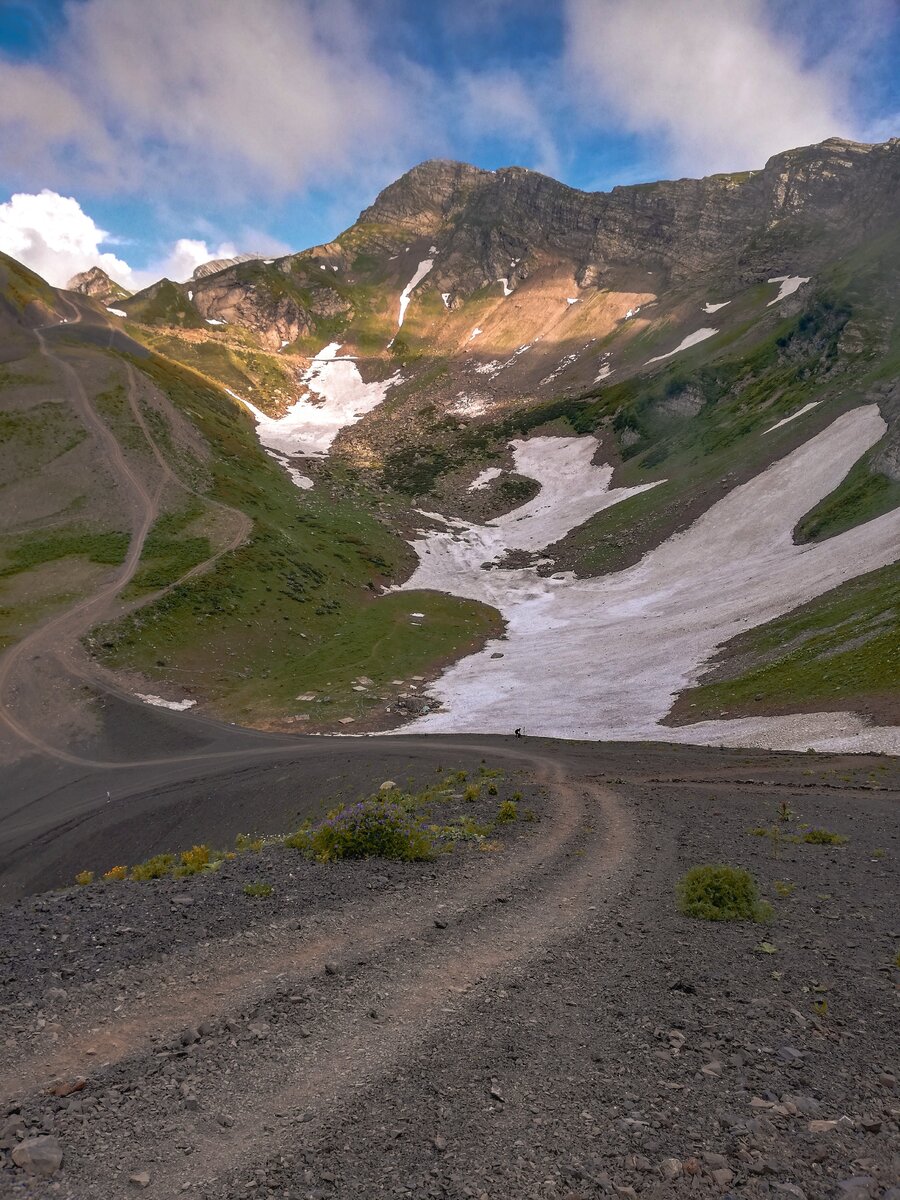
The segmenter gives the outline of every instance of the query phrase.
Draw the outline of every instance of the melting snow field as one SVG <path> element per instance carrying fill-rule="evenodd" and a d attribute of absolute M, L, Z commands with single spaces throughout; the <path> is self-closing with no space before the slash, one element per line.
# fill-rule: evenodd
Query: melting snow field
<path fill-rule="evenodd" d="M 778 293 L 774 299 L 768 302 L 768 306 L 772 306 L 798 290 L 801 285 L 809 281 L 810 277 L 790 276 L 772 277 L 766 281 L 769 283 L 778 283 L 781 285 Z"/>
<path fill-rule="evenodd" d="M 609 489 L 612 468 L 591 465 L 598 443 L 592 438 L 537 438 L 513 443 L 516 470 L 542 484 L 537 498 L 485 526 L 441 518 L 443 529 L 423 533 L 414 545 L 421 563 L 404 588 L 428 588 L 483 601 L 498 608 L 507 622 L 507 635 L 450 668 L 430 689 L 446 708 L 414 722 L 415 732 L 509 732 L 518 725 L 534 735 L 600 739 L 652 740 L 797 749 L 900 750 L 900 728 L 872 728 L 852 714 L 834 713 L 705 722 L 674 729 L 659 725 L 677 693 L 694 682 L 717 647 L 740 632 L 773 619 L 850 578 L 894 561 L 900 541 L 900 509 L 821 544 L 793 545 L 791 533 L 798 520 L 840 482 L 859 457 L 881 437 L 886 426 L 874 404 L 844 413 L 821 433 L 752 480 L 733 490 L 684 531 L 649 553 L 637 565 L 607 577 L 578 579 L 566 573 L 542 578 L 534 568 L 482 570 L 483 562 L 500 559 L 510 549 L 540 551 L 599 511 L 644 488 Z"/>
<path fill-rule="evenodd" d="M 718 330 L 709 327 L 705 327 L 698 330 L 684 338 L 681 343 L 672 350 L 664 354 L 653 357 L 644 364 L 649 365 L 656 362 L 662 361 L 707 339 L 717 334 Z"/>
<path fill-rule="evenodd" d="M 428 259 L 420 262 L 414 275 L 401 294 L 399 305 L 398 329 L 403 325 L 406 311 L 410 302 L 412 291 L 430 271 L 433 266 L 433 259 Z"/>
<path fill-rule="evenodd" d="M 793 421 L 819 405 L 820 401 L 816 401 L 808 403 L 793 413 L 783 418 L 762 432 L 767 434 Z"/>
<path fill-rule="evenodd" d="M 169 701 L 155 695 L 147 694 L 137 694 L 137 698 L 141 699 L 146 703 L 154 706 L 161 707 L 175 711 L 185 711 L 196 705 L 196 701 L 192 699 L 187 699 L 180 701 Z"/>
<path fill-rule="evenodd" d="M 248 401 L 230 392 L 253 413 L 257 421 L 257 432 L 262 445 L 277 455 L 292 456 L 320 457 L 326 454 L 340 430 L 354 423 L 383 402 L 388 389 L 400 380 L 399 373 L 379 382 L 365 383 L 359 373 L 355 360 L 351 358 L 337 358 L 340 343 L 330 343 L 314 358 L 302 379 L 313 395 L 320 398 L 321 403 L 313 403 L 308 395 L 303 396 L 280 418 L 269 417 Z"/>
<path fill-rule="evenodd" d="M 483 469 L 466 489 L 471 492 L 485 488 L 495 479 L 504 473 L 502 468 L 494 467 Z"/>
<path fill-rule="evenodd" d="M 732 302 L 730 301 L 716 303 L 706 302 L 703 306 L 703 310 L 707 315 L 712 314 L 728 305 Z"/>

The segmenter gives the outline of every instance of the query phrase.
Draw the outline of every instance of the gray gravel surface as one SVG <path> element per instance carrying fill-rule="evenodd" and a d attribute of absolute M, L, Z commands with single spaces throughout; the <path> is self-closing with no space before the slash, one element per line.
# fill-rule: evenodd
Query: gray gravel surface
<path fill-rule="evenodd" d="M 239 859 L 225 873 L 170 883 L 32 897 L 2 914 L 8 982 L 2 1015 L 6 1060 L 0 1068 L 0 1195 L 80 1198 L 195 1195 L 217 1200 L 251 1197 L 483 1197 L 728 1196 L 899 1200 L 900 1193 L 898 1057 L 898 766 L 889 760 L 710 752 L 606 754 L 603 747 L 572 746 L 535 751 L 533 794 L 540 821 L 508 826 L 496 851 L 459 850 L 433 864 L 313 866 L 282 850 Z M 707 924 L 680 915 L 673 884 L 690 865 L 722 861 L 747 866 L 776 910 L 773 924 Z M 777 824 L 795 836 L 813 824 L 848 836 L 839 848 L 754 836 L 748 830 Z M 250 902 L 241 892 L 245 872 L 274 882 L 273 898 Z M 57 1143 L 63 1162 L 46 1175 L 29 1173 L 18 1159 L 54 1165 Z M 47 954 L 62 921 L 67 922 L 66 951 Z M 775 822 L 782 801 L 794 817 Z M 124 920 L 136 934 L 113 934 Z"/>

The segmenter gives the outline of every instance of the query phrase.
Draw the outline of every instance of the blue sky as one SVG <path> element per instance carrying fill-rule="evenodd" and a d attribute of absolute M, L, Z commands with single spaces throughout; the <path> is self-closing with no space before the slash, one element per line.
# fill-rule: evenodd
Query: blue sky
<path fill-rule="evenodd" d="M 892 0 L 631 0 L 153 0 L 6 0 L 0 6 L 0 246 L 50 275 L 104 254 L 107 268 L 135 286 L 157 271 L 188 273 L 191 260 L 230 248 L 271 252 L 324 242 L 345 227 L 386 183 L 424 157 L 455 157 L 490 168 L 513 163 L 545 171 L 576 187 L 599 188 L 663 177 L 760 166 L 771 153 L 836 134 L 875 141 L 900 133 L 900 7 Z M 63 200 L 36 197 L 46 189 Z"/>

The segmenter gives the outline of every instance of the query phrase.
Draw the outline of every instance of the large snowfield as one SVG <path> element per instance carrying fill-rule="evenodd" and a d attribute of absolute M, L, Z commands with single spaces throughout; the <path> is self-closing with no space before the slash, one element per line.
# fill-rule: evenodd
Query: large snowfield
<path fill-rule="evenodd" d="M 894 561 L 900 541 L 900 509 L 817 545 L 794 545 L 791 532 L 801 516 L 837 486 L 860 456 L 882 436 L 886 426 L 875 405 L 846 412 L 817 436 L 717 503 L 694 523 L 626 570 L 600 578 L 577 579 L 567 573 L 543 578 L 534 567 L 483 569 L 512 549 L 540 552 L 600 510 L 644 489 L 608 489 L 613 469 L 591 465 L 598 444 L 593 437 L 539 437 L 512 443 L 516 470 L 542 484 L 537 498 L 486 526 L 438 518 L 439 528 L 426 531 L 413 544 L 421 563 L 404 587 L 433 589 L 479 600 L 498 608 L 507 622 L 507 634 L 449 669 L 430 689 L 443 708 L 413 723 L 414 732 L 508 732 L 518 726 L 533 735 L 620 740 L 640 739 L 792 749 L 881 750 L 900 754 L 900 728 L 872 727 L 848 712 L 711 721 L 674 729 L 660 725 L 677 693 L 696 680 L 717 647 L 740 632 L 786 613 L 848 579 Z"/>

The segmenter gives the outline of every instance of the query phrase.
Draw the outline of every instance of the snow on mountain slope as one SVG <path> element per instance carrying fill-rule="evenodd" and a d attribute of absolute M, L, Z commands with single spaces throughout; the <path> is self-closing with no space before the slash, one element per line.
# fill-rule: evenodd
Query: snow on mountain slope
<path fill-rule="evenodd" d="M 691 682 L 718 645 L 743 629 L 759 625 L 847 579 L 893 561 L 900 538 L 900 509 L 888 513 L 823 545 L 793 545 L 791 530 L 807 510 L 837 485 L 863 453 L 878 441 L 886 427 L 875 405 L 848 411 L 815 437 L 716 504 L 683 533 L 673 537 L 626 571 L 600 578 L 541 577 L 534 568 L 484 570 L 482 564 L 514 548 L 536 550 L 549 545 L 593 511 L 619 502 L 638 489 L 607 490 L 611 469 L 591 467 L 595 439 L 536 439 L 514 445 L 517 470 L 538 480 L 542 492 L 528 504 L 483 527 L 456 522 L 441 531 L 426 533 L 415 545 L 421 564 L 405 587 L 438 589 L 495 604 L 508 622 L 507 636 L 451 668 L 431 689 L 445 708 L 414 725 L 420 732 L 507 732 L 517 725 L 536 735 L 584 738 L 755 743 L 777 747 L 845 738 L 854 747 L 900 750 L 900 729 L 867 730 L 848 714 L 823 714 L 820 718 L 761 718 L 755 722 L 712 722 L 676 730 L 661 725 L 675 694 Z"/>

